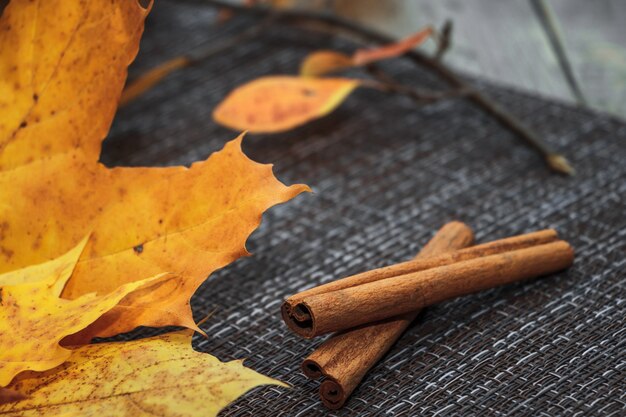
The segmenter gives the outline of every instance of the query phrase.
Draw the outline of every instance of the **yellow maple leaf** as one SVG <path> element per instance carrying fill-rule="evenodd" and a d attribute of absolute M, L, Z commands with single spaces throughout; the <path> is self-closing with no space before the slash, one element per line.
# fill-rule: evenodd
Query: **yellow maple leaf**
<path fill-rule="evenodd" d="M 50 369 L 64 362 L 70 355 L 70 351 L 58 345 L 61 339 L 86 327 L 112 308 L 125 296 L 143 285 L 145 281 L 138 281 L 121 286 L 112 292 L 100 297 L 93 293 L 82 296 L 74 300 L 67 300 L 59 298 L 61 292 L 86 243 L 85 238 L 79 245 L 60 258 L 44 263 L 0 275 L 0 387 L 6 386 L 19 373 L 27 370 L 42 371 Z M 153 281 L 161 277 L 154 277 L 146 280 Z"/>
<path fill-rule="evenodd" d="M 240 360 L 224 363 L 210 355 L 194 351 L 191 346 L 191 332 L 186 331 L 170 333 L 155 337 L 120 343 L 106 343 L 83 346 L 75 349 L 67 362 L 59 368 L 42 374 L 20 376 L 10 388 L 27 397 L 21 401 L 0 405 L 0 414 L 10 416 L 69 415 L 94 416 L 112 415 L 119 416 L 214 416 L 223 408 L 238 397 L 254 387 L 269 384 L 287 386 L 281 382 L 262 375 L 245 367 Z"/>
<path fill-rule="evenodd" d="M 310 78 L 287 76 L 268 76 L 254 80 L 235 89 L 214 110 L 213 117 L 217 122 L 233 129 L 269 133 L 284 131 L 325 115 L 329 113 L 342 103 L 345 99 L 359 84 L 358 80 L 342 78 L 314 79 Z"/>
<path fill-rule="evenodd" d="M 75 0 L 35 2 L 14 0 L 6 8 L 0 22 L 0 273 L 18 269 L 54 258 L 69 250 L 90 230 L 92 234 L 62 295 L 67 298 L 76 298 L 88 293 L 106 294 L 125 284 L 166 272 L 173 272 L 178 278 L 154 282 L 128 296 L 113 310 L 91 327 L 87 339 L 94 334 L 106 336 L 133 329 L 139 325 L 180 325 L 195 328 L 188 299 L 209 274 L 245 254 L 245 240 L 260 223 L 262 213 L 272 206 L 286 201 L 309 188 L 303 185 L 285 186 L 274 177 L 270 166 L 252 162 L 241 152 L 240 137 L 209 158 L 190 167 L 144 168 L 108 168 L 97 162 L 101 142 L 110 126 L 126 75 L 126 68 L 135 56 L 147 12 L 136 1 L 84 2 Z"/>

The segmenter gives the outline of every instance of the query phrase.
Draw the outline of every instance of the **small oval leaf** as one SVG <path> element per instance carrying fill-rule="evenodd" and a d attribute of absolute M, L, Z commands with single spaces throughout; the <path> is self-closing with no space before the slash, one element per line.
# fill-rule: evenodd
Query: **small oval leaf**
<path fill-rule="evenodd" d="M 257 133 L 273 133 L 287 130 L 321 117 L 329 113 L 341 104 L 345 99 L 359 84 L 358 80 L 342 78 L 319 79 L 288 76 L 270 76 L 257 79 L 235 89 L 220 103 L 213 113 L 214 120 L 223 125 L 236 130 L 246 130 Z"/>

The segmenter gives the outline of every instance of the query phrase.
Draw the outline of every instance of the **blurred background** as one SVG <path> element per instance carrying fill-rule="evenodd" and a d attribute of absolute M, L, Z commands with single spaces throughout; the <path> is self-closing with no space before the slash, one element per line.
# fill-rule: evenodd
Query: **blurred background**
<path fill-rule="evenodd" d="M 626 118 L 626 1 L 620 0 L 354 0 L 275 0 L 270 2 L 276 7 L 291 7 L 329 9 L 338 14 L 358 21 L 399 38 L 414 32 L 420 27 L 429 24 L 439 26 L 448 18 L 454 23 L 453 46 L 444 58 L 448 64 L 463 72 L 567 102 L 576 102 Z"/>
<path fill-rule="evenodd" d="M 466 74 L 480 76 L 505 86 L 514 87 L 570 103 L 574 102 L 626 119 L 626 1 L 622 0 L 377 0 L 230 0 L 236 3 L 262 3 L 279 8 L 298 8 L 324 10 L 355 20 L 398 38 L 411 34 L 421 27 L 430 24 L 439 26 L 448 18 L 454 25 L 452 49 L 444 56 L 447 63 Z M 180 0 L 181 2 L 202 3 L 202 0 Z M 1 11 L 9 0 L 0 0 Z"/>

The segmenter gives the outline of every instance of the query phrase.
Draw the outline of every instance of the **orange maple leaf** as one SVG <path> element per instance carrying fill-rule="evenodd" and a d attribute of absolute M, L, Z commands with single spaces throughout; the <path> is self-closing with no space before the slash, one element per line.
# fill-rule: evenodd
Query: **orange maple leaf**
<path fill-rule="evenodd" d="M 263 211 L 309 189 L 303 185 L 285 186 L 273 176 L 271 166 L 254 163 L 241 152 L 240 137 L 205 161 L 195 163 L 191 167 L 145 168 L 107 168 L 98 162 L 101 142 L 109 129 L 126 76 L 127 67 L 136 54 L 147 11 L 135 1 L 83 2 L 79 0 L 35 2 L 15 0 L 6 7 L 0 22 L 0 219 L 0 272 L 7 272 L 54 258 L 69 250 L 87 233 L 92 232 L 74 272 L 63 292 L 63 297 L 76 298 L 88 293 L 106 294 L 123 285 L 165 272 L 177 274 L 179 278 L 145 286 L 125 299 L 91 329 L 92 333 L 105 336 L 132 329 L 139 325 L 180 325 L 195 328 L 189 305 L 190 296 L 209 274 L 246 254 L 245 241 L 260 222 Z"/>

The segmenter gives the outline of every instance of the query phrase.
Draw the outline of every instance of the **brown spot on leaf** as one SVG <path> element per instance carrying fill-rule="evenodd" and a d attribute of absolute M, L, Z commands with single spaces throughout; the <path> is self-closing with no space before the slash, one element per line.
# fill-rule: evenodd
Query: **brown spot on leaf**
<path fill-rule="evenodd" d="M 34 240 L 32 245 L 32 249 L 35 250 L 39 249 L 41 246 L 42 237 L 41 233 L 39 233 Z"/>
<path fill-rule="evenodd" d="M 8 260 L 12 258 L 14 254 L 14 251 L 11 250 L 4 247 L 0 247 L 0 254 L 1 254 Z"/>
<path fill-rule="evenodd" d="M 133 249 L 136 254 L 141 254 L 143 251 L 143 244 L 136 245 Z"/>
<path fill-rule="evenodd" d="M 0 241 L 4 240 L 6 238 L 8 230 L 9 230 L 9 224 L 6 220 L 1 223 L 0 224 Z"/>

